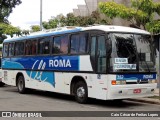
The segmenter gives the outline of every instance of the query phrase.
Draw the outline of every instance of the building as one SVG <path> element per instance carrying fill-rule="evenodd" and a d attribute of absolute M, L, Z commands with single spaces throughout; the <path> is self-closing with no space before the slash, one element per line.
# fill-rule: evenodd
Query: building
<path fill-rule="evenodd" d="M 73 14 L 76 16 L 87 16 L 92 14 L 92 12 L 98 10 L 98 3 L 100 2 L 104 2 L 111 1 L 113 0 L 84 0 L 86 5 L 78 5 L 78 9 L 73 9 Z M 116 25 L 120 25 L 127 26 L 129 25 L 129 22 L 121 19 L 120 18 L 117 18 L 113 19 L 112 23 Z M 130 1 L 128 0 L 115 0 L 115 2 L 129 5 L 130 3 Z M 100 16 L 104 17 L 106 16 L 102 15 Z"/>
<path fill-rule="evenodd" d="M 86 5 L 78 5 L 79 12 L 79 16 L 88 16 L 89 14 L 88 10 Z"/>
<path fill-rule="evenodd" d="M 98 3 L 101 2 L 114 1 L 112 0 L 84 0 L 86 5 L 78 5 L 78 9 L 73 9 L 73 14 L 76 16 L 86 16 L 91 15 L 93 11 L 98 10 Z M 112 24 L 116 25 L 127 26 L 131 23 L 126 20 L 124 20 L 120 18 L 116 18 L 112 20 Z M 116 2 L 120 4 L 123 4 L 127 6 L 130 6 L 131 4 L 130 0 L 113 0 Z M 160 17 L 158 14 L 157 16 L 156 14 L 155 19 L 160 19 Z M 159 2 L 159 0 L 154 0 L 154 2 Z M 103 14 L 100 16 L 105 17 Z M 79 13 L 78 11 L 79 9 Z"/>

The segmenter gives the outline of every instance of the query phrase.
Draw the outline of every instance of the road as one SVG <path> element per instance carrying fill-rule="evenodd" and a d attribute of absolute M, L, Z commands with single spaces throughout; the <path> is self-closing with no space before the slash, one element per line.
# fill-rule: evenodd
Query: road
<path fill-rule="evenodd" d="M 160 105 L 143 103 L 130 101 L 129 100 L 125 100 L 121 102 L 109 101 L 104 101 L 100 100 L 90 99 L 88 104 L 80 104 L 76 102 L 75 103 L 74 97 L 71 96 L 58 94 L 49 92 L 39 91 L 34 90 L 30 91 L 26 94 L 19 94 L 16 87 L 5 86 L 0 88 L 0 111 L 147 111 L 160 111 Z M 93 118 L 87 117 L 89 118 L 77 118 L 77 120 L 81 119 L 94 120 L 98 120 L 96 119 L 98 118 Z M 69 118 L 62 117 L 59 117 L 56 119 L 61 120 L 69 120 Z M 114 118 L 115 119 L 129 120 L 128 119 L 128 118 Z M 104 118 L 100 117 L 99 119 L 108 120 L 108 117 Z M 160 118 L 152 118 L 153 119 L 157 120 L 159 119 L 160 120 Z M 151 118 L 145 118 L 146 120 L 150 120 Z M 37 120 L 40 120 L 45 118 L 43 118 L 39 119 L 38 117 Z M 129 118 L 130 119 L 136 119 L 134 118 Z M 73 116 L 72 118 L 70 118 L 74 120 Z M 143 118 L 138 118 L 141 119 L 145 119 Z M 17 120 L 17 119 L 18 118 L 14 119 Z M 2 118 L 5 119 L 7 118 Z M 50 119 L 52 118 L 47 118 Z M 113 118 L 109 118 L 112 119 L 113 119 Z"/>

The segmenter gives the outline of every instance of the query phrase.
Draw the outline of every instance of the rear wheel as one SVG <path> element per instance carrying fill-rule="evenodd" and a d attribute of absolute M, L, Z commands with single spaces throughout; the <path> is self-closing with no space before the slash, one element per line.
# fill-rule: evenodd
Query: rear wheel
<path fill-rule="evenodd" d="M 77 82 L 74 88 L 75 98 L 77 102 L 82 103 L 86 103 L 88 98 L 88 94 L 87 85 L 82 81 L 78 81 L 80 82 Z"/>
<path fill-rule="evenodd" d="M 17 83 L 17 88 L 19 92 L 19 93 L 24 94 L 26 91 L 24 78 L 21 74 L 18 78 Z"/>

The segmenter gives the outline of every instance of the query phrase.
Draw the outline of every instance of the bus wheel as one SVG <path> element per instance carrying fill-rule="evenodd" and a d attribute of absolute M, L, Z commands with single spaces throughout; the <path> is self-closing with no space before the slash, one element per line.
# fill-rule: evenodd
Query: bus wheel
<path fill-rule="evenodd" d="M 88 98 L 88 94 L 87 85 L 82 81 L 78 81 L 80 82 L 76 83 L 74 90 L 75 96 L 76 101 L 80 103 L 86 103 Z"/>
<path fill-rule="evenodd" d="M 23 92 L 24 94 L 26 90 L 25 85 L 24 77 L 21 75 L 20 77 L 19 75 L 17 82 L 17 86 L 19 93 L 23 94 Z"/>

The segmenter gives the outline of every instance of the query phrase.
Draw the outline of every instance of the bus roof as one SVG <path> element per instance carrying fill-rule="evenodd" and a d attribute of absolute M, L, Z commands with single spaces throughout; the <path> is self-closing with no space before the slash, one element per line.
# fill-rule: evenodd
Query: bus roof
<path fill-rule="evenodd" d="M 44 31 L 33 33 L 29 35 L 16 38 L 5 39 L 4 42 L 11 42 L 16 40 L 17 42 L 17 40 L 32 39 L 40 37 L 50 36 L 54 35 L 58 35 L 67 33 L 71 33 L 83 31 L 88 30 L 100 30 L 108 32 L 114 32 L 129 33 L 145 34 L 150 34 L 150 33 L 144 30 L 139 29 L 135 28 L 121 26 L 105 25 L 97 25 L 99 26 L 83 27 L 70 27 L 69 29 L 67 28 L 62 28 L 58 30 L 55 29 L 51 31 Z"/>
<path fill-rule="evenodd" d="M 145 34 L 150 34 L 150 33 L 144 30 L 130 27 L 119 26 L 107 25 L 100 25 L 98 26 L 93 26 L 84 28 L 83 30 L 91 30 L 95 29 L 104 31 L 109 32 L 115 32 L 130 33 Z"/>

